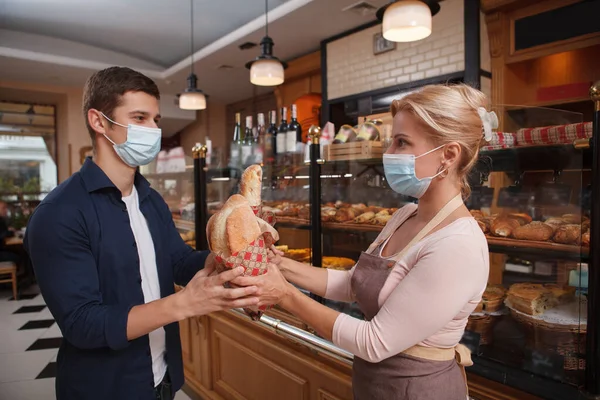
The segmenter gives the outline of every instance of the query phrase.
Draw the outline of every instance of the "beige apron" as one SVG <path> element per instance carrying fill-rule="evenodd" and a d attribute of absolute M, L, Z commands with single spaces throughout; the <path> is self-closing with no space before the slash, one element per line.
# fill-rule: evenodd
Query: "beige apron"
<path fill-rule="evenodd" d="M 355 400 L 385 400 L 389 399 L 426 400 L 465 400 L 467 396 L 466 375 L 464 367 L 472 365 L 470 352 L 464 345 L 460 344 L 450 349 L 433 348 L 416 345 L 399 354 L 377 363 L 370 363 L 357 357 L 354 358 L 353 371 L 353 391 Z M 369 254 L 378 250 L 395 231 L 396 227 L 391 228 L 372 245 L 367 253 L 362 253 L 353 273 L 351 284 L 356 301 L 367 320 L 371 320 L 379 311 L 378 301 L 380 292 L 391 270 L 395 264 L 414 244 L 418 242 L 436 227 L 463 203 L 460 194 L 442 208 L 434 218 L 417 234 L 401 252 L 388 259 Z"/>

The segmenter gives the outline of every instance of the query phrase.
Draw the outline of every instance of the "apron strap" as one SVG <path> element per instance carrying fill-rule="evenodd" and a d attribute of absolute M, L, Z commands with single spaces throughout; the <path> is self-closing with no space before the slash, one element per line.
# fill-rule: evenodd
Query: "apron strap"
<path fill-rule="evenodd" d="M 451 214 L 463 204 L 462 196 L 460 193 L 452 199 L 441 209 L 438 212 L 422 229 L 403 249 L 403 250 L 393 256 L 393 258 L 397 260 L 401 259 L 404 254 L 415 244 L 421 240 L 442 222 Z"/>

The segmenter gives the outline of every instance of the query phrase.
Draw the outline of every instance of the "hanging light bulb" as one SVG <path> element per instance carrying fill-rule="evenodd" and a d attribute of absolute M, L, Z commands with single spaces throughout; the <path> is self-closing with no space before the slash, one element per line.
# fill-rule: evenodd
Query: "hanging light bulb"
<path fill-rule="evenodd" d="M 377 12 L 377 17 L 382 23 L 382 31 L 383 37 L 387 40 L 395 42 L 411 42 L 421 40 L 429 36 L 432 31 L 432 17 L 439 12 L 440 6 L 436 0 L 396 0 L 381 8 Z"/>
<path fill-rule="evenodd" d="M 273 50 L 274 42 L 268 35 L 268 0 L 265 0 L 266 31 L 265 36 L 261 41 L 261 55 L 254 60 L 246 64 L 246 68 L 250 68 L 250 80 L 252 84 L 260 86 L 274 86 L 282 84 L 284 81 L 284 70 L 288 65 L 284 62 L 280 61 L 277 57 L 273 56 Z"/>
<path fill-rule="evenodd" d="M 187 87 L 179 97 L 179 107 L 184 110 L 201 110 L 206 109 L 206 98 L 202 90 L 197 88 L 197 77 L 194 73 L 193 48 L 193 0 L 190 0 L 191 8 L 191 44 L 190 48 L 191 60 L 191 72 L 187 79 L 188 84 Z"/>

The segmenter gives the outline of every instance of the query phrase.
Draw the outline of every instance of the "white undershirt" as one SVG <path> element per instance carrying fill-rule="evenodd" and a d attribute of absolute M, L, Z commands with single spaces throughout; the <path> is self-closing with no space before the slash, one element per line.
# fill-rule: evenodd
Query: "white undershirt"
<path fill-rule="evenodd" d="M 131 195 L 122 198 L 127 208 L 129 216 L 131 228 L 136 242 L 140 263 L 141 284 L 145 303 L 151 302 L 161 298 L 160 290 L 154 245 L 146 219 L 139 209 L 139 200 L 137 191 L 134 185 Z M 167 365 L 164 357 L 166 352 L 165 331 L 162 327 L 148 334 L 152 360 L 152 365 L 155 387 L 159 384 L 165 375 L 167 369 Z"/>

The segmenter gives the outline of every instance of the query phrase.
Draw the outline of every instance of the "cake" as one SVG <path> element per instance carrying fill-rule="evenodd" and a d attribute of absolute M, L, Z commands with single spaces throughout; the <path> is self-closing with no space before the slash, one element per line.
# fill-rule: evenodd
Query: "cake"
<path fill-rule="evenodd" d="M 573 300 L 575 289 L 571 287 L 562 287 L 558 285 L 550 284 L 517 283 L 511 286 L 507 294 L 505 303 L 507 307 L 529 315 L 541 315 L 547 310 L 555 307 L 559 305 L 567 303 Z"/>

